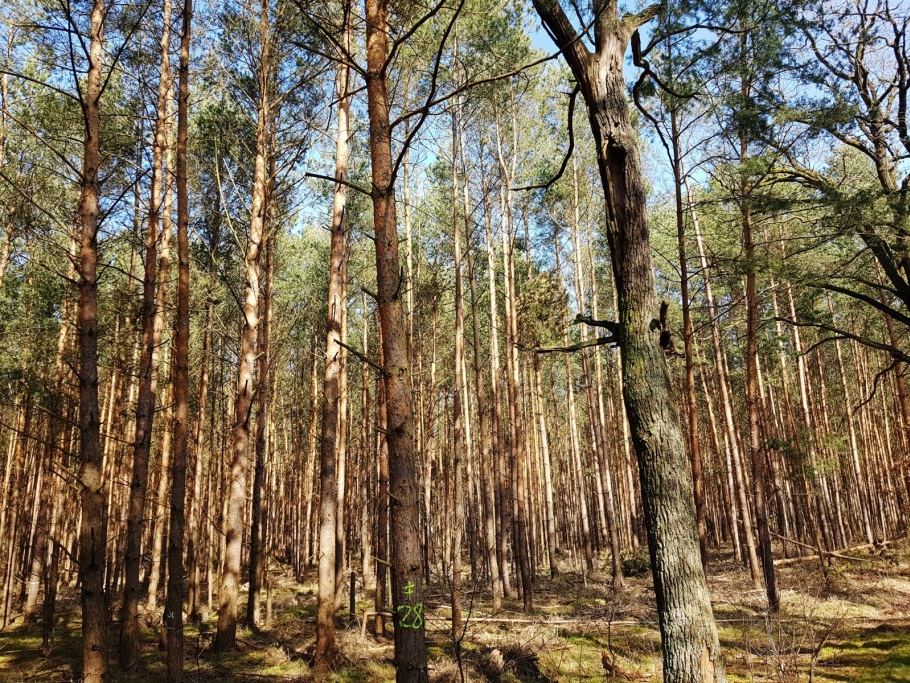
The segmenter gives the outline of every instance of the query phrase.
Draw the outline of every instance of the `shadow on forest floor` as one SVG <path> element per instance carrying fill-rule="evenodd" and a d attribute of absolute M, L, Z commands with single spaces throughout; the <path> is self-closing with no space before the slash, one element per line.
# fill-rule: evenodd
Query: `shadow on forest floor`
<path fill-rule="evenodd" d="M 817 564 L 803 563 L 779 569 L 782 610 L 776 617 L 765 613 L 763 591 L 754 590 L 748 574 L 720 552 L 712 556 L 708 579 L 730 681 L 807 681 L 811 672 L 817 682 L 910 682 L 910 553 L 906 544 L 884 556 L 868 556 L 854 562 L 841 562 L 825 575 Z M 518 600 L 504 599 L 502 612 L 491 616 L 489 591 L 467 587 L 462 598 L 466 628 L 457 653 L 450 631 L 450 595 L 443 583 L 430 586 L 424 599 L 431 680 L 437 683 L 495 681 L 502 683 L 608 682 L 603 661 L 612 662 L 620 681 L 660 681 L 660 644 L 650 577 L 627 577 L 625 587 L 615 595 L 609 588 L 609 564 L 601 557 L 600 570 L 585 576 L 566 567 L 556 578 L 538 576 L 533 614 L 524 613 Z M 314 637 L 315 585 L 295 583 L 279 571 L 273 572 L 272 619 L 263 630 L 240 629 L 237 651 L 216 656 L 209 649 L 217 615 L 207 610 L 201 623 L 186 626 L 186 681 L 205 683 L 324 681 L 331 683 L 375 683 L 394 680 L 393 647 L 390 637 L 361 636 L 360 626 L 339 613 L 338 636 L 341 655 L 336 670 L 317 679 L 310 668 Z M 0 634 L 0 681 L 54 682 L 79 681 L 81 662 L 79 610 L 75 595 L 64 590 L 52 650 L 47 657 L 41 652 L 41 628 L 13 625 Z M 164 680 L 164 657 L 156 628 L 143 630 L 141 659 L 128 672 L 113 672 L 110 681 L 117 683 Z M 112 659 L 116 661 L 117 623 L 109 631 Z M 358 613 L 372 609 L 372 599 L 357 602 Z"/>

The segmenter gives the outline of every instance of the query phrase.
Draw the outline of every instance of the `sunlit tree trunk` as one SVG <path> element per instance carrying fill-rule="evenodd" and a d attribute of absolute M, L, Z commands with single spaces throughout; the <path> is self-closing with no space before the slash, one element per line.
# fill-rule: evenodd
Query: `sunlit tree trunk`
<path fill-rule="evenodd" d="M 395 621 L 395 664 L 399 683 L 421 683 L 428 680 L 427 657 L 422 611 L 424 602 L 420 536 L 420 520 L 413 418 L 406 330 L 401 301 L 402 285 L 396 217 L 387 74 L 387 60 L 389 52 L 388 0 L 365 0 L 366 36 L 366 80 L 370 134 L 373 215 L 377 281 L 377 298 L 382 336 L 387 435 L 389 454 L 389 492 L 393 612 Z"/>
<path fill-rule="evenodd" d="M 780 610 L 780 600 L 776 585 L 776 575 L 771 545 L 768 514 L 766 457 L 762 447 L 758 378 L 759 374 L 757 337 L 758 333 L 758 308 L 755 266 L 755 247 L 753 237 L 753 226 L 745 180 L 743 180 L 740 201 L 744 248 L 747 265 L 746 304 L 747 323 L 746 338 L 746 382 L 745 391 L 749 426 L 749 449 L 753 476 L 755 503 L 755 514 L 762 568 L 769 610 L 774 613 Z M 746 147 L 744 138 L 741 142 L 744 156 Z"/>
<path fill-rule="evenodd" d="M 270 131 L 270 33 L 269 0 L 263 0 L 260 12 L 260 61 L 257 139 L 249 235 L 245 260 L 246 283 L 234 418 L 231 471 L 225 532 L 225 550 L 219 602 L 217 633 L 214 645 L 217 652 L 224 652 L 233 649 L 236 640 L 237 610 L 247 489 L 248 452 L 254 388 L 254 374 L 259 322 L 258 312 L 261 262 L 268 181 L 267 166 Z"/>
<path fill-rule="evenodd" d="M 466 408 L 463 404 L 463 398 L 461 377 L 464 357 L 464 315 L 463 311 L 461 223 L 458 210 L 459 200 L 458 166 L 459 122 L 453 112 L 452 119 L 452 210 L 455 278 L 454 279 L 455 335 L 454 343 L 453 426 L 452 457 L 453 483 L 452 568 L 451 586 L 452 614 L 451 623 L 452 637 L 457 641 L 461 638 L 462 620 L 460 595 L 462 564 L 461 556 L 465 514 L 464 505 L 463 454 Z M 454 47 L 454 59 L 458 61 L 457 35 Z"/>
<path fill-rule="evenodd" d="M 56 590 L 56 577 L 52 570 L 52 564 L 60 552 L 55 553 L 53 538 L 49 528 L 53 526 L 55 509 L 58 505 L 58 491 L 53 467 L 56 457 L 55 451 L 61 448 L 60 438 L 63 428 L 64 389 L 63 384 L 66 364 L 64 355 L 69 341 L 72 310 L 72 298 L 69 289 L 64 295 L 56 347 L 53 381 L 50 395 L 47 434 L 41 461 L 42 473 L 42 487 L 45 492 L 37 525 L 38 536 L 35 541 L 27 588 L 27 595 L 23 613 L 23 624 L 30 625 L 38 614 L 38 595 L 42 577 L 44 582 L 43 647 L 46 651 L 50 644 L 49 640 L 53 619 Z M 74 265 L 77 244 L 75 235 L 70 235 L 70 262 Z M 75 281 L 76 270 L 72 265 L 68 276 Z M 9 472 L 3 481 L 9 485 Z"/>
<path fill-rule="evenodd" d="M 141 552 L 148 482 L 149 459 L 152 442 L 160 346 L 165 313 L 164 296 L 156 298 L 158 241 L 162 241 L 162 265 L 166 264 L 165 242 L 170 238 L 169 231 L 159 235 L 159 225 L 165 187 L 163 176 L 164 153 L 167 142 L 167 104 L 170 92 L 170 35 L 171 1 L 165 0 L 162 17 L 161 58 L 153 149 L 153 163 L 150 183 L 152 192 L 149 207 L 143 287 L 141 346 L 133 455 L 133 469 L 130 486 L 125 559 L 125 587 L 121 613 L 121 625 L 119 655 L 121 668 L 129 668 L 139 657 L 139 613 Z M 161 280 L 161 286 L 166 290 L 166 274 Z"/>
<path fill-rule="evenodd" d="M 487 274 L 490 306 L 490 330 L 491 401 L 492 407 L 490 413 L 491 445 L 495 486 L 495 503 L 497 518 L 497 561 L 500 569 L 502 584 L 502 595 L 509 598 L 512 594 L 509 575 L 506 529 L 510 526 L 511 506 L 508 490 L 505 480 L 505 447 L 502 442 L 501 387 L 501 362 L 499 350 L 499 322 L 496 280 L 496 257 L 491 223 L 486 221 Z M 500 188 L 500 215 L 504 217 L 504 191 Z"/>
<path fill-rule="evenodd" d="M 520 586 L 525 612 L 533 608 L 533 586 L 527 537 L 527 505 L 523 471 L 524 450 L 523 443 L 524 432 L 518 425 L 520 408 L 519 401 L 520 369 L 517 346 L 518 339 L 517 322 L 517 294 L 515 290 L 514 252 L 515 228 L 511 186 L 515 175 L 516 157 L 508 165 L 504 156 L 499 126 L 497 121 L 497 147 L 504 194 L 502 198 L 504 223 L 502 227 L 504 290 L 505 337 L 507 349 L 506 360 L 506 400 L 509 417 L 509 444 L 510 500 L 507 505 L 511 515 L 512 547 L 521 580 Z M 517 131 L 513 122 L 513 150 L 516 146 Z M 512 101 L 513 114 L 516 104 Z"/>
<path fill-rule="evenodd" d="M 671 159 L 675 181 L 674 186 L 675 214 L 676 221 L 678 254 L 680 271 L 680 294 L 682 305 L 684 357 L 685 367 L 685 398 L 687 426 L 686 434 L 693 479 L 693 490 L 702 562 L 706 568 L 708 559 L 706 534 L 704 488 L 702 477 L 702 458 L 698 427 L 698 415 L 692 346 L 694 334 L 690 309 L 689 282 L 685 227 L 685 208 L 682 195 L 682 168 L 679 126 L 677 108 L 673 107 L 670 112 L 670 133 Z"/>
<path fill-rule="evenodd" d="M 95 0 L 92 6 L 87 78 L 81 98 L 85 128 L 84 136 L 81 198 L 79 208 L 81 223 L 81 248 L 79 260 L 79 278 L 80 299 L 77 328 L 79 332 L 79 396 L 80 468 L 78 478 L 81 489 L 82 516 L 80 528 L 79 561 L 82 613 L 83 682 L 88 683 L 101 683 L 107 678 L 108 662 L 106 636 L 107 617 L 103 589 L 106 541 L 104 533 L 102 454 L 100 442 L 100 419 L 98 397 L 98 303 L 97 299 L 98 257 L 97 240 L 98 236 L 100 149 L 100 101 L 102 92 L 103 30 L 105 7 L 103 0 Z"/>
<path fill-rule="evenodd" d="M 187 174 L 190 40 L 193 8 L 192 0 L 185 0 L 183 7 L 179 65 L 176 159 L 177 227 L 178 261 L 177 302 L 175 317 L 173 390 L 174 394 L 173 451 L 171 470 L 170 505 L 170 520 L 168 536 L 168 574 L 164 625 L 167 636 L 167 658 L 166 677 L 167 683 L 179 683 L 183 681 L 184 632 L 183 634 L 185 509 L 187 456 L 189 437 L 189 345 L 190 323 L 190 266 L 188 180 Z"/>
<path fill-rule="evenodd" d="M 341 513 L 339 499 L 338 454 L 339 430 L 345 428 L 341 413 L 342 381 L 344 350 L 341 346 L 344 320 L 347 267 L 347 234 L 346 207 L 349 147 L 348 149 L 350 99 L 348 93 L 349 69 L 345 64 L 339 63 L 337 77 L 337 92 L 339 100 L 337 115 L 335 186 L 333 201 L 328 292 L 328 313 L 320 446 L 320 505 L 319 528 L 318 595 L 316 656 L 317 666 L 324 671 L 336 657 L 334 613 L 339 590 L 336 566 L 339 549 L 337 542 L 338 517 Z M 344 42 L 350 46 L 350 6 L 346 4 L 344 12 Z"/>
<path fill-rule="evenodd" d="M 267 200 L 267 215 L 269 219 L 266 230 L 270 232 L 265 241 L 264 266 L 265 274 L 262 287 L 257 375 L 255 456 L 249 560 L 249 584 L 247 610 L 246 615 L 248 623 L 257 628 L 261 625 L 261 595 L 268 563 L 266 548 L 268 500 L 264 500 L 269 432 L 271 351 L 270 344 L 272 309 L 272 281 L 274 266 L 274 226 L 271 221 L 274 200 L 270 191 Z"/>

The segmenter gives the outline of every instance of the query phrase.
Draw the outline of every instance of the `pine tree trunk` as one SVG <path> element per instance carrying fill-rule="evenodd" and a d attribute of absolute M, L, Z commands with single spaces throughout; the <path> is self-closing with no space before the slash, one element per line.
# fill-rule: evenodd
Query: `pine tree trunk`
<path fill-rule="evenodd" d="M 214 320 L 214 300 L 210 294 L 206 302 L 206 313 L 199 384 L 199 395 L 194 436 L 192 445 L 195 463 L 193 481 L 193 493 L 190 506 L 189 533 L 187 559 L 190 580 L 188 600 L 189 620 L 196 621 L 200 616 L 199 612 L 202 603 L 201 592 L 202 573 L 200 566 L 201 561 L 202 523 L 202 504 L 203 454 L 207 446 L 205 439 L 205 423 L 208 406 L 209 378 L 212 359 L 212 328 Z M 210 270 L 210 284 L 212 284 L 215 272 Z M 211 471 L 211 457 L 208 470 Z"/>
<path fill-rule="evenodd" d="M 328 292 L 328 315 L 320 445 L 320 495 L 317 634 L 315 657 L 319 670 L 326 670 L 332 663 L 336 655 L 334 615 L 339 588 L 336 568 L 338 548 L 337 537 L 340 483 L 337 476 L 339 427 L 344 428 L 344 423 L 340 420 L 341 380 L 344 359 L 343 350 L 339 343 L 343 335 L 347 266 L 346 208 L 348 165 L 348 120 L 350 108 L 350 99 L 348 93 L 349 68 L 340 62 L 337 77 L 337 91 L 339 98 L 337 121 L 335 186 L 333 204 Z M 345 41 L 350 44 L 350 7 L 346 6 L 344 15 Z"/>
<path fill-rule="evenodd" d="M 705 287 L 705 295 L 711 327 L 711 331 L 720 401 L 724 419 L 723 423 L 726 442 L 726 453 L 728 485 L 731 498 L 741 518 L 744 539 L 753 582 L 758 588 L 759 584 L 760 571 L 745 489 L 742 479 L 738 438 L 735 422 L 729 376 L 727 369 L 725 352 L 721 344 L 718 317 L 710 281 L 710 276 L 699 224 L 694 208 L 694 204 L 685 171 L 681 168 L 686 186 L 689 209 L 695 233 L 701 267 L 701 272 Z M 734 531 L 738 538 L 738 526 Z"/>
<path fill-rule="evenodd" d="M 102 454 L 100 442 L 100 419 L 98 397 L 98 312 L 97 291 L 99 187 L 100 144 L 100 100 L 102 93 L 103 27 L 105 8 L 103 0 L 95 0 L 92 7 L 88 73 L 82 98 L 85 127 L 81 196 L 79 209 L 81 222 L 81 246 L 79 273 L 80 302 L 78 312 L 79 350 L 79 421 L 81 465 L 78 478 L 81 488 L 82 516 L 80 529 L 79 560 L 82 614 L 83 681 L 87 683 L 102 683 L 108 675 L 108 650 L 106 640 L 107 616 L 103 591 L 106 540 L 104 534 Z"/>
<path fill-rule="evenodd" d="M 23 611 L 23 623 L 29 625 L 33 623 L 38 611 L 38 594 L 42 576 L 44 581 L 44 638 L 48 637 L 53 624 L 54 600 L 48 596 L 55 595 L 56 584 L 51 590 L 51 558 L 55 556 L 50 528 L 53 524 L 55 508 L 57 504 L 56 481 L 53 470 L 56 449 L 60 448 L 60 436 L 63 430 L 63 417 L 62 412 L 64 405 L 63 383 L 66 364 L 64 356 L 69 339 L 72 302 L 69 289 L 63 299 L 55 356 L 55 367 L 49 403 L 48 428 L 41 463 L 44 495 L 37 524 L 37 533 L 28 582 L 26 602 Z M 75 236 L 71 235 L 70 256 L 74 264 L 76 245 Z M 75 280 L 76 272 L 72 266 L 69 274 L 70 280 Z M 46 650 L 49 645 L 48 640 L 42 645 Z M 9 483 L 8 473 L 5 482 Z"/>
<path fill-rule="evenodd" d="M 452 119 L 452 218 L 455 270 L 454 287 L 455 325 L 453 387 L 453 436 L 452 445 L 453 493 L 452 558 L 451 597 L 452 604 L 451 629 L 453 640 L 458 643 L 461 637 L 462 621 L 460 593 L 462 564 L 461 557 L 465 514 L 464 503 L 462 454 L 463 446 L 466 408 L 463 403 L 461 375 L 464 355 L 464 321 L 462 287 L 462 262 L 461 225 L 458 208 L 458 154 L 459 122 L 453 112 Z M 454 47 L 454 58 L 457 62 L 458 47 L 456 35 Z"/>
<path fill-rule="evenodd" d="M 764 581 L 769 610 L 774 613 L 779 612 L 780 600 L 776 585 L 776 575 L 771 545 L 768 515 L 766 457 L 763 451 L 760 424 L 758 385 L 759 365 L 757 340 L 758 330 L 758 305 L 756 287 L 755 254 L 748 194 L 745 190 L 740 198 L 744 248 L 747 266 L 746 305 L 747 320 L 746 333 L 746 380 L 745 393 L 750 428 L 749 448 L 754 485 L 755 505 L 755 515 Z"/>
<path fill-rule="evenodd" d="M 162 581 L 164 549 L 169 523 L 169 510 L 166 504 L 170 481 L 173 429 L 164 429 L 162 440 L 158 451 L 159 455 L 157 467 L 159 474 L 154 505 L 157 509 L 156 520 L 152 535 L 152 543 L 150 555 L 151 564 L 148 580 L 148 594 L 146 600 L 146 610 L 154 620 L 158 611 L 158 591 Z M 174 378 L 173 358 L 169 356 L 170 350 L 165 347 L 165 363 L 170 363 L 170 373 L 167 391 L 165 395 L 163 418 L 170 427 L 173 412 L 170 406 L 173 401 L 174 391 L 173 376 Z"/>
<path fill-rule="evenodd" d="M 685 232 L 684 207 L 682 195 L 682 166 L 677 111 L 675 107 L 670 111 L 671 127 L 672 162 L 675 179 L 674 192 L 678 250 L 680 270 L 680 295 L 682 303 L 683 333 L 685 372 L 685 391 L 688 451 L 692 472 L 694 498 L 700 548 L 703 566 L 707 567 L 708 562 L 705 515 L 704 487 L 702 477 L 702 459 L 698 428 L 698 416 L 692 347 L 694 333 L 690 311 L 689 280 Z"/>
<path fill-rule="evenodd" d="M 270 341 L 272 309 L 272 291 L 274 232 L 265 240 L 264 266 L 265 274 L 261 294 L 261 318 L 258 342 L 258 383 L 256 397 L 256 423 L 255 456 L 249 560 L 249 585 L 246 617 L 248 623 L 257 628 L 261 626 L 261 593 L 268 562 L 266 551 L 267 517 L 267 503 L 263 498 L 266 476 L 266 469 L 270 392 L 270 362 L 271 358 Z M 271 216 L 273 198 L 270 191 L 267 201 L 268 206 L 267 215 Z M 266 231 L 274 231 L 274 225 L 269 221 Z"/>
<path fill-rule="evenodd" d="M 389 485 L 393 611 L 395 623 L 395 663 L 398 683 L 422 683 L 428 680 L 426 644 L 424 638 L 423 601 L 423 578 L 419 524 L 420 520 L 413 418 L 406 330 L 401 301 L 402 285 L 396 218 L 386 62 L 389 52 L 388 6 L 385 0 L 365 0 L 367 69 L 366 80 L 370 134 L 373 209 L 377 281 L 377 298 L 382 336 L 384 379 L 387 416 L 387 439 L 389 451 Z"/>
<path fill-rule="evenodd" d="M 378 377 L 376 390 L 377 456 L 378 465 L 377 500 L 376 552 L 377 560 L 375 595 L 375 612 L 380 613 L 386 611 L 387 606 L 389 566 L 389 455 L 387 437 L 388 417 L 387 419 L 386 391 L 383 378 Z M 374 633 L 378 636 L 385 636 L 385 617 L 381 614 L 377 614 L 374 624 Z M 384 366 L 382 331 L 380 327 L 379 351 L 380 365 Z"/>
<path fill-rule="evenodd" d="M 467 254 L 468 272 L 471 303 L 473 353 L 473 365 L 477 405 L 477 417 L 479 425 L 480 453 L 480 465 L 483 469 L 482 483 L 484 548 L 488 564 L 493 600 L 492 609 L 494 613 L 501 609 L 502 589 L 502 581 L 496 547 L 495 468 L 491 429 L 492 421 L 490 413 L 491 409 L 484 380 L 481 361 L 481 348 L 476 277 L 474 266 L 473 249 L 468 249 Z M 485 215 L 488 232 L 490 216 L 488 210 L 487 193 L 484 193 Z"/>
<path fill-rule="evenodd" d="M 557 538 L 553 489 L 549 444 L 549 437 L 547 429 L 545 400 L 543 395 L 538 355 L 532 357 L 534 378 L 535 404 L 542 451 L 541 455 L 544 475 L 545 497 L 545 510 L 547 533 L 547 555 L 551 578 L 555 578 L 558 574 L 557 557 Z"/>
<path fill-rule="evenodd" d="M 166 259 L 163 243 L 171 237 L 166 233 L 159 236 L 159 226 L 165 186 L 163 175 L 164 150 L 167 144 L 167 104 L 170 91 L 170 35 L 171 1 L 165 0 L 162 19 L 161 59 L 153 150 L 153 160 L 144 270 L 138 397 L 136 406 L 135 435 L 127 524 L 125 562 L 125 587 L 121 613 L 121 625 L 119 655 L 121 669 L 128 669 L 139 657 L 139 615 L 141 550 L 148 483 L 149 458 L 152 442 L 161 336 L 164 320 L 164 296 L 156 298 L 158 240 L 162 240 L 162 260 Z M 163 290 L 167 283 L 166 276 L 161 279 Z"/>
<path fill-rule="evenodd" d="M 316 348 L 314 348 L 312 366 L 311 371 L 310 418 L 308 434 L 307 461 L 305 475 L 306 509 L 304 521 L 303 557 L 301 577 L 311 567 L 313 558 L 312 547 L 312 507 L 315 496 L 315 468 L 317 456 L 318 409 L 319 403 L 318 370 L 319 363 Z"/>
<path fill-rule="evenodd" d="M 496 531 L 496 554 L 502 582 L 502 596 L 511 597 L 506 536 L 505 531 L 510 523 L 510 505 L 505 478 L 505 448 L 502 442 L 501 389 L 501 366 L 499 348 L 499 323 L 496 280 L 496 257 L 490 221 L 486 221 L 487 274 L 490 305 L 490 331 L 491 401 L 490 421 L 491 445 L 495 486 L 495 507 L 497 520 Z M 500 214 L 504 216 L 504 191 L 500 187 Z M 501 607 L 501 597 L 497 605 Z"/>
<path fill-rule="evenodd" d="M 567 354 L 564 358 L 564 369 L 566 385 L 566 405 L 568 417 L 568 426 L 570 449 L 570 461 L 569 468 L 574 475 L 574 479 L 577 484 L 577 490 L 576 495 L 572 496 L 578 509 L 578 515 L 581 520 L 580 544 L 583 549 L 585 560 L 585 570 L 589 573 L 593 572 L 593 549 L 591 541 L 590 524 L 586 499 L 583 470 L 581 458 L 576 411 L 576 405 L 571 357 Z M 555 247 L 556 272 L 561 272 L 561 254 L 559 241 L 557 236 Z M 568 307 L 564 312 L 566 323 L 563 333 L 563 342 L 564 346 L 569 346 L 568 326 Z"/>
<path fill-rule="evenodd" d="M 254 389 L 254 374 L 259 322 L 258 310 L 260 281 L 261 255 L 265 217 L 267 184 L 267 157 L 269 153 L 270 121 L 270 45 L 269 0 L 263 0 L 260 15 L 260 38 L 261 42 L 257 139 L 249 237 L 245 259 L 246 283 L 234 418 L 231 470 L 225 526 L 225 542 L 224 565 L 221 580 L 217 632 L 214 644 L 216 652 L 225 652 L 234 648 L 236 640 L 237 612 L 247 487 L 248 453 Z"/>
<path fill-rule="evenodd" d="M 189 69 L 192 9 L 192 0 L 185 0 L 182 13 L 182 30 L 180 47 L 176 158 L 178 272 L 174 344 L 174 374 L 172 382 L 174 391 L 173 452 L 171 469 L 170 518 L 168 537 L 168 574 L 164 625 L 167 636 L 166 683 L 181 683 L 183 679 L 184 634 L 183 629 L 185 507 L 187 456 L 189 433 L 189 409 L 188 400 L 189 378 L 190 290 L 190 253 L 188 232 L 189 220 L 187 165 L 188 134 Z"/>

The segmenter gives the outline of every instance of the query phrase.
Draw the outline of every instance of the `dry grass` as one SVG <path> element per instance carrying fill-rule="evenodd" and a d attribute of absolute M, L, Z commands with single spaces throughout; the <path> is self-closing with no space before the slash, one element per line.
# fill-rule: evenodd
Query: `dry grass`
<path fill-rule="evenodd" d="M 779 616 L 765 613 L 763 592 L 754 589 L 747 573 L 721 554 L 712 558 L 709 581 L 730 681 L 821 682 L 910 681 L 910 552 L 905 544 L 880 555 L 869 555 L 855 562 L 841 562 L 824 573 L 817 563 L 799 564 L 780 569 L 782 608 Z M 541 576 L 535 590 L 535 612 L 524 615 L 518 602 L 507 599 L 496 621 L 489 621 L 490 594 L 480 587 L 465 594 L 467 625 L 458 646 L 449 632 L 450 611 L 446 586 L 431 586 L 425 602 L 431 678 L 435 683 L 526 683 L 607 681 L 603 656 L 613 665 L 617 681 L 660 681 L 660 643 L 650 577 L 629 577 L 623 590 L 613 595 L 606 570 L 583 577 L 567 569 L 553 580 Z M 188 626 L 186 643 L 188 680 L 202 683 L 325 681 L 332 683 L 377 683 L 394 680 L 392 640 L 360 635 L 360 627 L 339 616 L 339 660 L 333 671 L 317 677 L 310 669 L 314 637 L 315 585 L 295 585 L 289 577 L 277 575 L 271 623 L 259 631 L 241 630 L 238 651 L 216 656 L 208 650 L 216 616 L 208 611 L 201 624 Z M 46 658 L 40 651 L 40 629 L 14 626 L 0 634 L 0 681 L 62 682 L 78 680 L 80 652 L 78 607 L 73 594 L 64 593 L 53 650 Z M 155 630 L 144 631 L 142 658 L 129 673 L 115 673 L 111 680 L 126 683 L 163 679 L 163 656 Z M 369 609 L 371 602 L 358 602 L 358 611 Z M 110 631 L 111 644 L 116 643 L 116 624 Z"/>

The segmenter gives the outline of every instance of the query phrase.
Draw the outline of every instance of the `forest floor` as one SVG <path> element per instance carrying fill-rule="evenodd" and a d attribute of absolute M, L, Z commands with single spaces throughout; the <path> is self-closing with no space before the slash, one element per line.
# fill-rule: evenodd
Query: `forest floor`
<path fill-rule="evenodd" d="M 857 555 L 857 561 L 835 560 L 836 566 L 825 575 L 816 561 L 779 568 L 782 607 L 779 615 L 769 616 L 763 609 L 763 591 L 754 590 L 748 574 L 724 555 L 713 555 L 708 579 L 730 681 L 910 682 L 910 544 L 905 542 L 882 553 Z M 505 600 L 503 611 L 489 619 L 489 591 L 465 591 L 463 606 L 467 626 L 457 650 L 449 629 L 450 597 L 443 584 L 429 587 L 424 601 L 432 681 L 499 681 L 505 683 L 652 681 L 660 681 L 660 643 L 650 574 L 627 577 L 625 587 L 615 595 L 610 591 L 608 566 L 600 562 L 601 571 L 585 576 L 566 570 L 553 580 L 538 576 L 533 614 L 522 613 L 519 601 Z M 208 651 L 216 615 L 186 629 L 186 680 L 200 683 L 253 681 L 276 683 L 323 680 L 333 683 L 375 683 L 394 680 L 392 639 L 361 635 L 360 622 L 339 618 L 340 664 L 331 674 L 317 678 L 310 671 L 316 605 L 315 584 L 297 584 L 275 571 L 271 623 L 260 631 L 240 630 L 238 651 L 218 656 Z M 77 595 L 64 595 L 56 626 L 54 647 L 47 657 L 41 651 L 40 627 L 12 626 L 0 634 L 0 681 L 78 681 L 81 653 Z M 112 682 L 164 681 L 164 653 L 159 650 L 157 632 L 150 628 L 143 633 L 143 656 L 130 672 L 114 674 Z M 373 609 L 371 599 L 358 602 L 358 613 Z M 605 672 L 604 659 L 614 664 L 613 677 Z M 117 625 L 111 627 L 110 643 L 116 643 Z"/>

